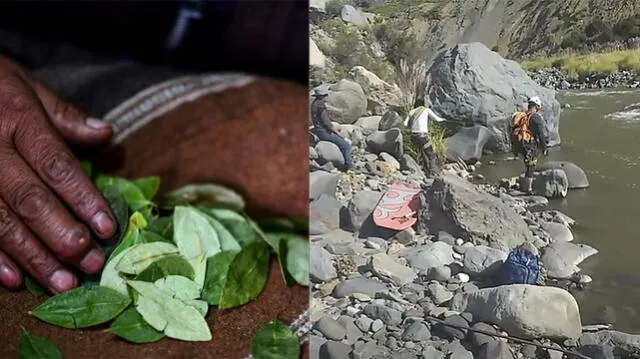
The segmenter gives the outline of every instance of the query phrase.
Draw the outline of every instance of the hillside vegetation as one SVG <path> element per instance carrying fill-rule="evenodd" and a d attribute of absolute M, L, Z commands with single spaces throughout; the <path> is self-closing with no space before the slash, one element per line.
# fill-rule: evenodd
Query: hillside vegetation
<path fill-rule="evenodd" d="M 310 75 L 313 83 L 344 77 L 352 66 L 360 65 L 372 71 L 385 80 L 393 80 L 401 59 L 410 62 L 427 61 L 438 49 L 461 42 L 482 42 L 505 57 L 521 61 L 526 68 L 531 69 L 552 66 L 563 68 L 572 76 L 586 72 L 608 72 L 627 69 L 635 71 L 639 69 L 640 23 L 640 1 L 624 0 L 377 0 L 331 0 L 326 3 L 324 14 L 312 16 L 311 37 L 328 60 L 330 70 L 313 70 Z M 344 22 L 340 17 L 340 11 L 345 4 L 352 5 L 371 15 L 369 23 L 357 26 Z M 592 55 L 600 51 L 602 55 Z"/>

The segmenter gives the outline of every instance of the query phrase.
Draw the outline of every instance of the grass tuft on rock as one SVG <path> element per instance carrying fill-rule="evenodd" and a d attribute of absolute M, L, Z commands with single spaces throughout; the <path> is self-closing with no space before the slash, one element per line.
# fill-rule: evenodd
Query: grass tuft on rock
<path fill-rule="evenodd" d="M 446 129 L 432 122 L 429 125 L 429 139 L 432 143 L 433 149 L 438 159 L 439 164 L 442 164 L 446 162 L 446 154 L 447 150 L 445 142 L 447 135 Z M 408 130 L 403 132 L 403 145 L 404 153 L 408 154 L 418 161 L 421 161 L 420 149 L 411 141 L 410 136 L 411 134 Z"/>
<path fill-rule="evenodd" d="M 435 123 L 431 122 L 429 124 L 429 137 L 436 155 L 440 164 L 444 163 L 446 160 L 446 156 L 447 150 L 445 141 L 446 137 L 446 130 L 442 127 Z"/>

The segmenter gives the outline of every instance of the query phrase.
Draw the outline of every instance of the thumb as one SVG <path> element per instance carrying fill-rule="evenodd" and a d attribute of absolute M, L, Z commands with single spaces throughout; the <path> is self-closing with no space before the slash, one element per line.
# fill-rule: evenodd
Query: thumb
<path fill-rule="evenodd" d="M 31 76 L 25 79 L 35 92 L 49 117 L 52 123 L 60 133 L 65 140 L 73 144 L 83 146 L 92 146 L 101 144 L 109 140 L 113 133 L 111 126 L 107 122 L 94 118 L 88 117 L 86 113 L 78 108 L 67 102 L 60 99 Z"/>

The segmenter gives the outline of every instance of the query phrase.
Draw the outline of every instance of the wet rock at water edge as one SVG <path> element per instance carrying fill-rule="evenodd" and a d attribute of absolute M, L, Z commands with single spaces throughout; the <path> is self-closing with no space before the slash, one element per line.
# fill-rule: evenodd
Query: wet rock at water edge
<path fill-rule="evenodd" d="M 537 168 L 540 171 L 551 169 L 559 169 L 565 172 L 568 182 L 568 189 L 580 189 L 589 187 L 589 182 L 586 174 L 582 168 L 575 164 L 571 162 L 565 161 L 544 161 L 538 165 Z"/>
<path fill-rule="evenodd" d="M 578 338 L 582 330 L 581 320 L 578 305 L 574 297 L 566 291 L 559 288 L 518 284 L 482 289 L 468 293 L 459 293 L 454 296 L 450 306 L 452 310 L 471 312 L 475 319 L 496 324 L 512 335 L 524 338 L 537 338 L 541 337 L 558 338 Z M 548 303 L 556 303 L 550 307 Z"/>

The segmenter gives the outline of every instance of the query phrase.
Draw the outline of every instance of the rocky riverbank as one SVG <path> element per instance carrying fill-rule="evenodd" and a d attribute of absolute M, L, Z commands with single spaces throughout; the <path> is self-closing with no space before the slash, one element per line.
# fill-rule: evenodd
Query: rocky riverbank
<path fill-rule="evenodd" d="M 640 350 L 640 336 L 633 336 L 581 323 L 578 305 L 570 293 L 590 283 L 589 275 L 581 274 L 578 265 L 598 251 L 584 244 L 573 243 L 571 228 L 575 221 L 560 212 L 546 210 L 548 199 L 542 196 L 524 196 L 518 191 L 490 184 L 477 184 L 478 176 L 473 173 L 476 166 L 446 165 L 442 176 L 434 180 L 426 179 L 411 156 L 401 153 L 381 152 L 380 148 L 394 149 L 399 136 L 383 136 L 394 129 L 370 134 L 354 146 L 355 171 L 343 173 L 331 168 L 341 163 L 335 151 L 326 151 L 333 145 L 325 142 L 315 143 L 311 152 L 310 195 L 311 233 L 312 319 L 315 323 L 311 338 L 311 358 L 562 358 L 561 352 L 528 344 L 517 344 L 466 329 L 478 329 L 492 333 L 531 339 L 536 344 L 575 351 L 598 358 L 614 358 L 613 353 L 630 353 Z M 428 231 L 410 229 L 397 233 L 375 226 L 370 216 L 383 192 L 392 182 L 423 186 L 427 207 L 418 214 Z M 539 253 L 544 269 L 544 285 L 494 286 L 493 279 L 508 250 L 524 242 L 530 242 Z M 537 178 L 539 193 L 549 196 L 559 196 L 557 188 L 582 186 L 585 179 L 578 172 L 549 169 Z M 352 133 L 365 131 L 359 126 L 352 126 Z"/>
<path fill-rule="evenodd" d="M 337 146 L 310 136 L 310 213 L 312 298 L 311 303 L 314 326 L 310 340 L 311 358 L 394 358 L 454 358 L 563 358 L 558 349 L 582 353 L 594 358 L 628 358 L 640 352 L 640 337 L 611 330 L 608 325 L 583 325 L 578 304 L 572 294 L 590 284 L 591 278 L 577 267 L 587 258 L 598 253 L 597 249 L 574 241 L 571 218 L 557 211 L 548 210 L 549 199 L 570 196 L 570 189 L 588 187 L 588 180 L 582 168 L 567 162 L 545 162 L 534 180 L 535 196 L 526 196 L 517 190 L 518 178 L 506 179 L 500 183 L 484 183 L 477 171 L 484 148 L 500 128 L 498 123 L 489 128 L 479 124 L 464 128 L 447 140 L 448 156 L 459 161 L 445 165 L 442 175 L 435 179 L 426 179 L 415 158 L 405 152 L 400 116 L 384 108 L 395 99 L 393 88 L 362 68 L 355 68 L 351 77 L 331 86 L 328 104 L 337 130 L 352 141 L 355 169 L 346 173 L 338 171 L 345 163 Z M 554 91 L 540 87 L 515 69 L 501 81 L 483 85 L 496 87 L 478 94 L 474 79 L 499 77 L 485 61 L 474 62 L 476 58 L 495 61 L 481 45 L 444 50 L 443 54 L 457 53 L 453 59 L 444 55 L 438 60 L 427 93 L 435 109 L 447 117 L 464 121 L 472 108 L 481 109 L 483 116 L 498 118 L 511 110 L 511 103 L 505 103 L 506 93 L 503 83 L 528 83 L 512 100 L 526 98 L 524 92 L 544 93 L 554 105 L 549 111 L 549 128 L 557 130 L 558 119 Z M 421 188 L 422 208 L 417 211 L 418 223 L 412 228 L 398 232 L 375 226 L 371 214 L 388 185 L 399 183 Z M 509 251 L 524 243 L 540 257 L 543 277 L 538 285 L 496 285 L 496 276 Z M 446 101 L 436 98 L 436 88 L 447 97 L 469 107 L 446 107 Z M 459 77 L 443 70 L 459 68 L 472 69 L 476 76 Z M 528 339 L 534 344 L 523 344 L 505 340 L 500 335 Z"/>
<path fill-rule="evenodd" d="M 608 74 L 593 74 L 576 79 L 570 78 L 565 72 L 560 69 L 554 68 L 548 68 L 535 71 L 529 71 L 528 74 L 532 79 L 542 86 L 558 90 L 581 89 L 625 88 L 640 88 L 640 74 L 627 71 L 619 71 Z"/>

